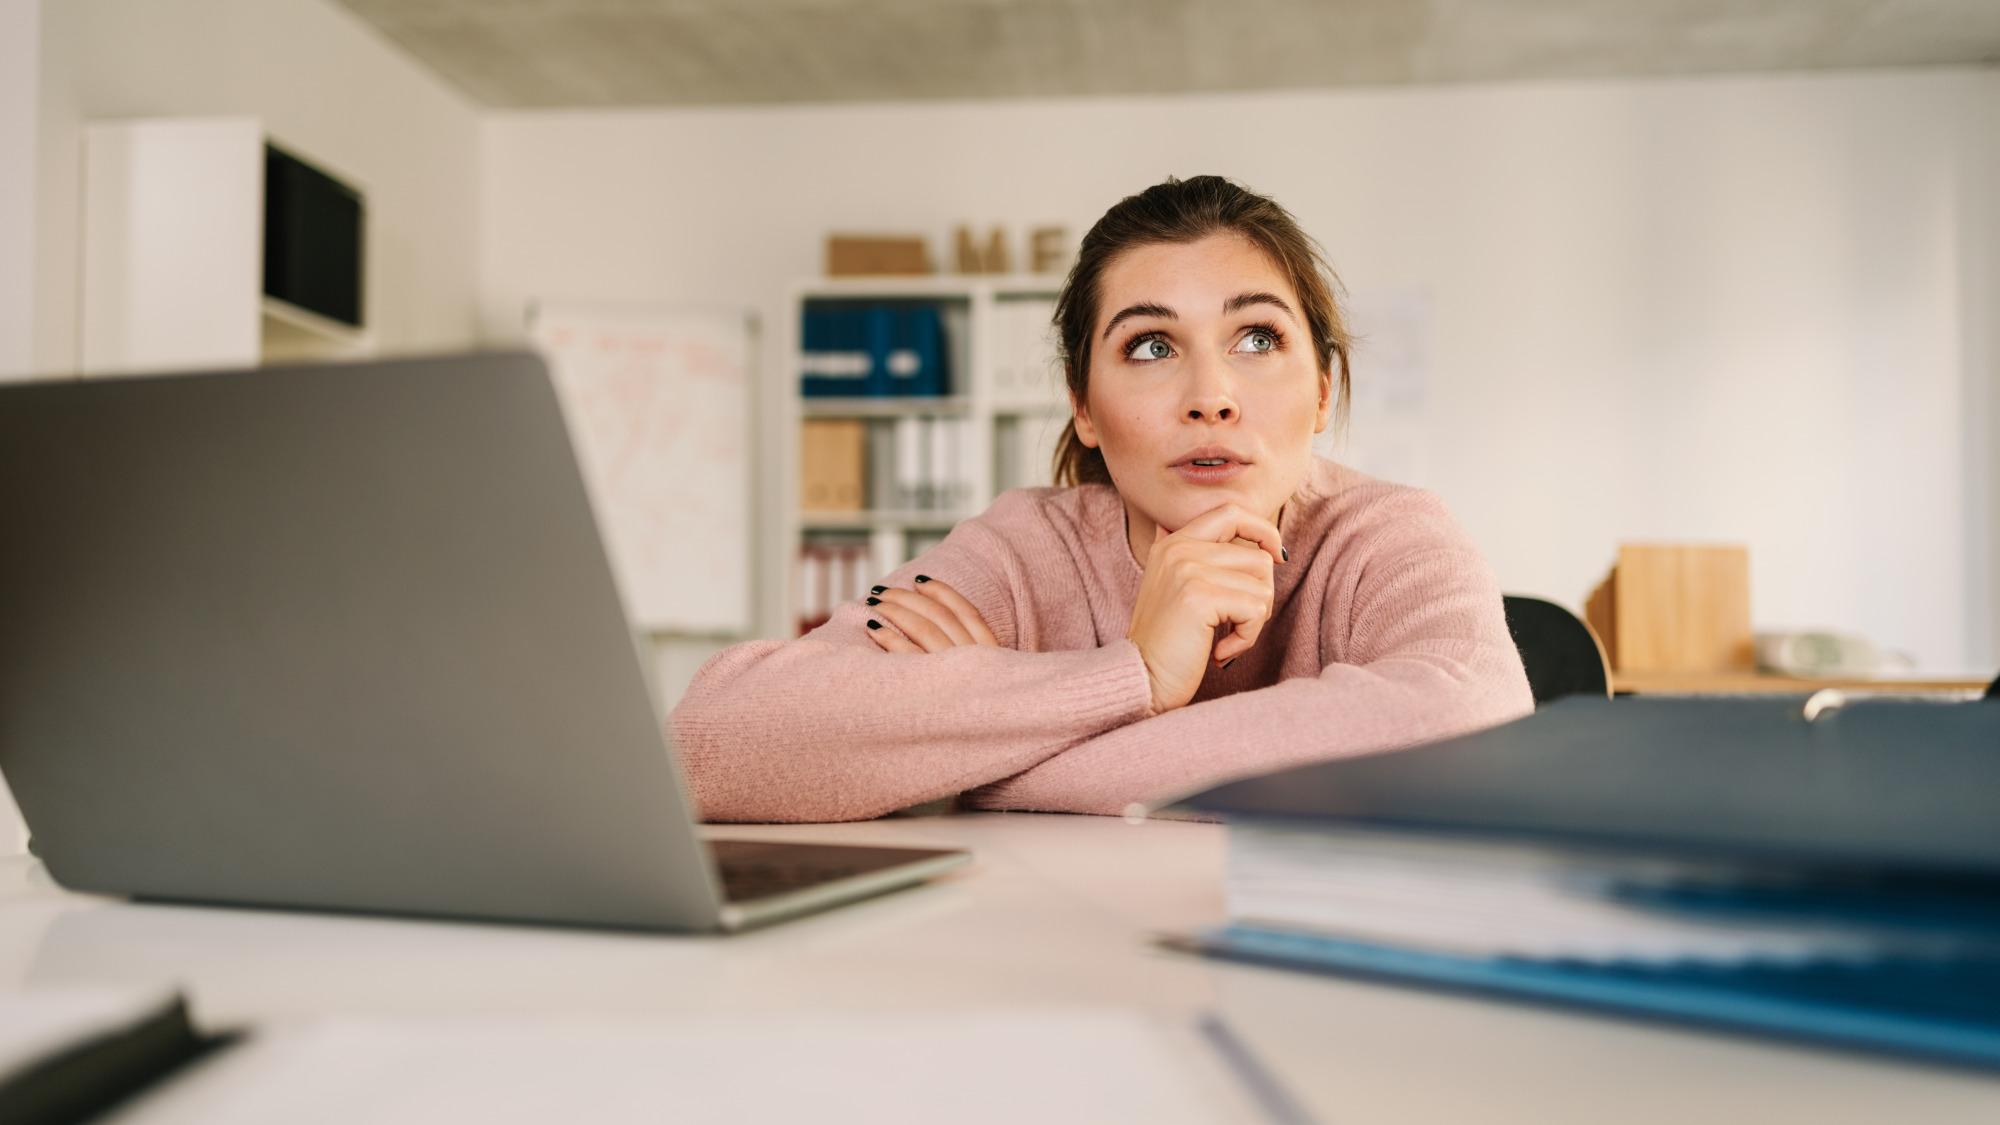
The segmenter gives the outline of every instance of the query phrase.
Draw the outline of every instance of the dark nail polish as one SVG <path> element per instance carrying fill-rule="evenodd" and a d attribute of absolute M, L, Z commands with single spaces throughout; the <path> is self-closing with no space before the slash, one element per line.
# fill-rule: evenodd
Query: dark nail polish
<path fill-rule="evenodd" d="M 886 591 L 887 586 L 878 585 L 871 588 L 870 593 L 874 595 L 881 595 Z"/>
<path fill-rule="evenodd" d="M 881 604 L 881 598 L 871 596 L 865 600 L 865 604 L 872 606 Z"/>
<path fill-rule="evenodd" d="M 1281 546 L 1281 560 L 1285 562 L 1289 562 L 1289 550 Z"/>
<path fill-rule="evenodd" d="M 871 619 L 867 621 L 867 627 L 872 630 L 878 630 L 882 628 L 881 622 Z"/>
<path fill-rule="evenodd" d="M 929 576 L 920 574 L 915 577 L 914 581 L 919 584 L 923 583 L 927 583 L 933 580 Z"/>
<path fill-rule="evenodd" d="M 1221 666 L 1222 669 L 1226 669 L 1232 665 L 1237 658 L 1232 658 L 1229 660 L 1224 662 Z"/>

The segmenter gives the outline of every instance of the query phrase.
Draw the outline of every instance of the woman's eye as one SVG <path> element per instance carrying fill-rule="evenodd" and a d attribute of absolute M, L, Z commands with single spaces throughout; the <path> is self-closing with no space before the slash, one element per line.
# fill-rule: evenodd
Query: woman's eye
<path fill-rule="evenodd" d="M 1253 331 L 1245 336 L 1240 346 L 1241 350 L 1255 353 L 1268 352 L 1275 350 L 1277 343 L 1275 338 L 1271 333 L 1262 331 Z"/>
<path fill-rule="evenodd" d="M 1128 349 L 1128 358 L 1138 360 L 1155 360 L 1169 358 L 1172 353 L 1171 347 L 1163 340 L 1157 337 L 1147 337 L 1134 342 Z"/>

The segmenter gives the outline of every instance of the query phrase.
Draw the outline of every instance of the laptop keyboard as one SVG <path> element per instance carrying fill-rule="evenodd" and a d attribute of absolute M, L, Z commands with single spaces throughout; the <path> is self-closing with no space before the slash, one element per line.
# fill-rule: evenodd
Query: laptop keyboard
<path fill-rule="evenodd" d="M 778 896 L 820 885 L 889 869 L 951 853 L 947 850 L 788 843 L 740 840 L 712 840 L 707 843 L 716 860 L 726 901 L 737 903 Z"/>

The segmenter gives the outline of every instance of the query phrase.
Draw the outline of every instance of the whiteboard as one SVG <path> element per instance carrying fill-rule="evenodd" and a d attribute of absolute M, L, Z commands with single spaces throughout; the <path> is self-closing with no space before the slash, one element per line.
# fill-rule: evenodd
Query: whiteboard
<path fill-rule="evenodd" d="M 750 317 L 743 311 L 695 311 L 662 307 L 539 303 L 531 317 L 531 336 L 550 367 L 627 609 L 636 627 L 655 632 L 748 633 L 751 619 L 750 530 Z"/>

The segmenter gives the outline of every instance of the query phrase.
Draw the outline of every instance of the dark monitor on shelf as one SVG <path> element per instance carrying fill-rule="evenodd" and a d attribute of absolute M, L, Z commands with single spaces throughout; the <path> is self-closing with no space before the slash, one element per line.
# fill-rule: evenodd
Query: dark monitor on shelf
<path fill-rule="evenodd" d="M 362 276 L 365 205 L 362 193 L 279 148 L 266 145 L 266 163 L 263 290 L 266 295 L 346 325 L 362 327 L 363 289 Z"/>

